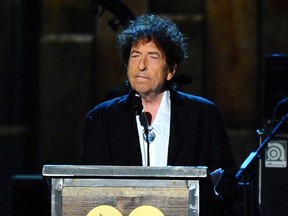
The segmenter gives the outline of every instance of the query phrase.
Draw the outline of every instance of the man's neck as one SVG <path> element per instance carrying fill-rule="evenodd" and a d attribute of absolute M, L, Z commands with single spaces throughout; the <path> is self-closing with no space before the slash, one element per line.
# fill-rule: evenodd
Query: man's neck
<path fill-rule="evenodd" d="M 164 92 L 160 93 L 162 94 L 159 94 L 155 97 L 146 97 L 142 98 L 142 102 L 145 113 L 146 112 L 150 113 L 152 118 L 151 121 L 152 123 L 155 118 L 157 114 L 159 108 L 164 94 Z"/>

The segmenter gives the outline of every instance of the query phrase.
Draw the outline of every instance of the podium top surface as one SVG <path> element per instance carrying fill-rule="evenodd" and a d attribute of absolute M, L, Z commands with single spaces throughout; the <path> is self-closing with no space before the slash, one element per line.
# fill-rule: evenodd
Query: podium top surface
<path fill-rule="evenodd" d="M 207 177 L 208 173 L 207 167 L 194 167 L 182 166 L 160 167 L 153 167 L 131 166 L 106 166 L 84 165 L 44 165 L 42 171 L 42 175 L 45 177 L 99 177 L 135 177 L 147 178 L 151 177 L 155 178 L 203 178 Z"/>

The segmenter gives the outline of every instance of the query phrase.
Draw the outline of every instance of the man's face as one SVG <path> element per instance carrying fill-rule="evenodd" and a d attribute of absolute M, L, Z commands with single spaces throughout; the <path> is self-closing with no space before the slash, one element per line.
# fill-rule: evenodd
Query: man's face
<path fill-rule="evenodd" d="M 149 95 L 158 94 L 163 91 L 163 87 L 166 81 L 171 79 L 174 75 L 174 71 L 169 70 L 167 64 L 164 53 L 159 49 L 153 41 L 147 42 L 141 40 L 131 48 L 127 72 L 129 81 L 133 89 L 141 95 Z"/>

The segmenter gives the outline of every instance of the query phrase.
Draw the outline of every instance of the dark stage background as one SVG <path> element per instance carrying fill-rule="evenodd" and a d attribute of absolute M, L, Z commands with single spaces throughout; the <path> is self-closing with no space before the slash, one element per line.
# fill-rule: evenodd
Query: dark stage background
<path fill-rule="evenodd" d="M 41 177 L 42 164 L 79 164 L 85 113 L 93 106 L 120 91 L 127 74 L 120 62 L 116 45 L 116 37 L 117 29 L 113 29 L 108 22 L 116 15 L 107 10 L 100 16 L 103 7 L 98 7 L 98 14 L 93 8 L 93 1 L 61 0 L 0 0 L 0 159 L 0 215 L 45 215 L 49 215 L 49 198 Z M 241 0 L 235 1 L 217 0 L 161 0 L 157 1 L 139 0 L 123 0 L 124 5 L 135 15 L 150 12 L 167 15 L 173 19 L 188 38 L 190 57 L 177 74 L 184 78 L 182 90 L 209 98 L 218 105 L 223 115 L 231 141 L 232 151 L 239 167 L 252 151 L 256 150 L 259 145 L 259 135 L 255 131 L 265 129 L 263 134 L 269 129 L 275 104 L 282 99 L 288 96 L 287 59 L 288 49 L 288 3 L 284 0 Z M 258 179 L 266 178 L 263 184 L 264 189 L 260 197 L 273 192 L 265 189 L 266 185 L 279 185 L 286 190 L 287 168 L 268 168 L 263 165 L 264 157 L 260 165 L 262 172 L 260 176 L 257 169 L 259 162 L 255 163 L 256 171 L 251 175 L 256 186 L 251 194 L 258 197 Z M 282 215 L 268 208 L 272 201 L 264 199 L 263 215 Z M 285 194 L 280 192 L 274 195 L 273 206 L 287 199 Z M 284 127 L 276 141 L 287 141 L 288 131 Z M 285 105 L 279 112 L 276 120 L 280 118 L 288 109 Z M 281 176 L 280 180 L 268 177 L 272 175 Z M 287 147 L 282 154 L 287 155 Z"/>

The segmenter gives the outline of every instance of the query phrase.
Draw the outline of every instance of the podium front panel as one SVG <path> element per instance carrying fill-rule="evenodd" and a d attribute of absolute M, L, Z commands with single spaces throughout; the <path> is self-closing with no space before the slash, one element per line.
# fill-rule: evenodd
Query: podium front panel
<path fill-rule="evenodd" d="M 200 215 L 200 204 L 199 199 L 201 178 L 207 177 L 207 171 L 205 168 L 179 167 L 160 168 L 126 167 L 102 167 L 92 171 L 90 166 L 87 168 L 84 175 L 74 169 L 78 167 L 73 167 L 74 171 L 78 175 L 71 174 L 67 175 L 67 170 L 62 172 L 62 176 L 51 171 L 49 166 L 49 173 L 44 170 L 42 175 L 51 179 L 51 200 L 52 216 L 68 215 L 71 216 L 100 216 L 109 216 L 105 211 L 106 206 L 116 211 L 122 216 L 139 216 L 142 214 L 132 214 L 143 206 L 152 208 L 161 213 L 154 215 L 176 216 L 174 215 L 189 216 L 196 216 Z M 111 213 L 110 216 L 116 216 Z M 87 170 L 90 170 L 88 175 Z"/>

